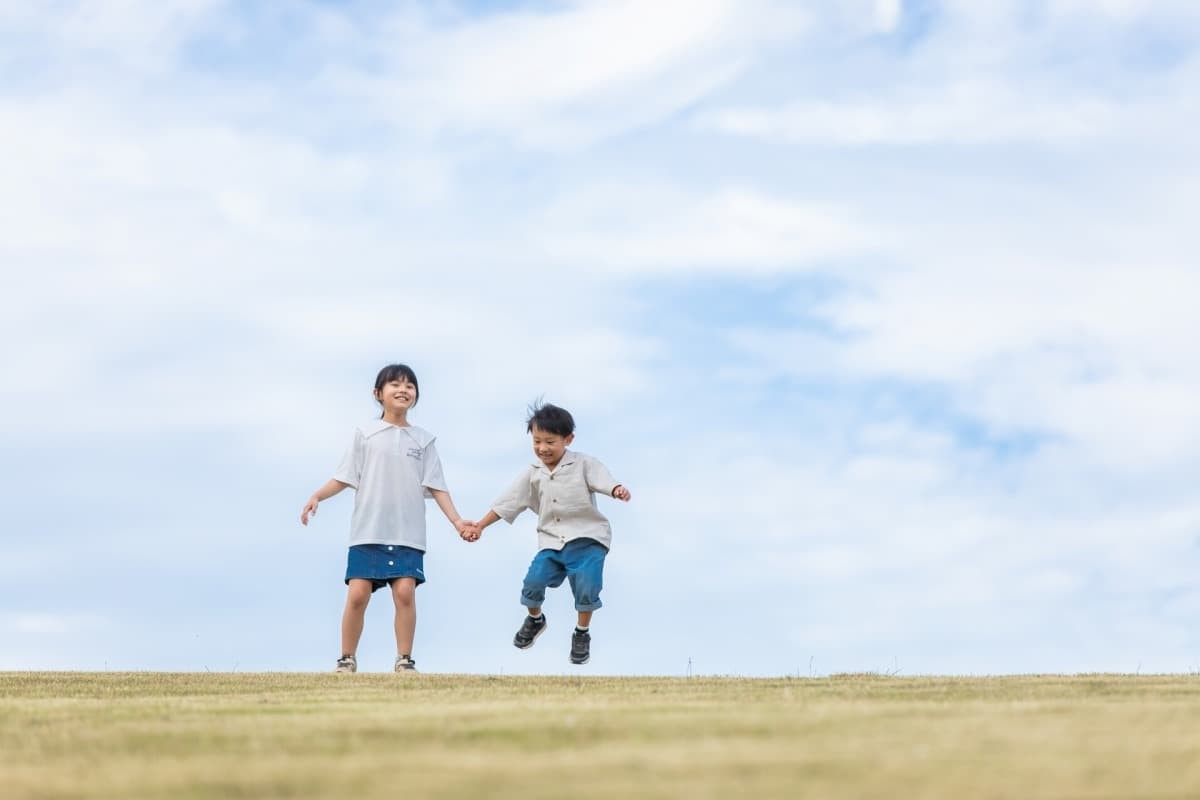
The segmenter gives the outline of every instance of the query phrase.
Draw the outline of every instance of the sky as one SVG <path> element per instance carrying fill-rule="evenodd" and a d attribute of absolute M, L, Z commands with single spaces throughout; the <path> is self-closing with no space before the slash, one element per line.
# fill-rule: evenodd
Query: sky
<path fill-rule="evenodd" d="M 0 670 L 328 671 L 337 657 L 351 493 L 328 500 L 308 528 L 298 522 L 306 498 L 331 476 L 356 426 L 378 415 L 370 390 L 383 364 L 410 363 L 423 390 L 410 421 L 435 433 L 453 498 L 462 514 L 477 519 L 532 457 L 524 415 L 538 397 L 571 409 L 579 425 L 574 449 L 599 457 L 634 496 L 629 505 L 598 498 L 615 531 L 587 667 L 567 664 L 573 607 L 565 586 L 547 597 L 548 631 L 531 651 L 514 650 L 521 580 L 537 544 L 531 513 L 465 544 L 432 504 L 414 656 L 423 671 L 448 673 L 791 676 L 1200 671 L 1200 263 L 1200 91 L 1200 7 L 1189 0 L 595 0 L 244 3 L 231 0 L 66 0 L 0 6 L 0 636 Z M 390 671 L 394 650 L 389 597 L 371 603 L 359 657 L 361 671 Z"/>

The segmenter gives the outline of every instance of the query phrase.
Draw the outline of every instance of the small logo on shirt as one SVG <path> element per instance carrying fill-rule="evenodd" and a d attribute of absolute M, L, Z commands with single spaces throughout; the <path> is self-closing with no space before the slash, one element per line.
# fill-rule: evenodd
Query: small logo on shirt
<path fill-rule="evenodd" d="M 422 458 L 422 450 L 419 448 L 410 448 L 406 451 L 408 456 L 419 460 Z"/>

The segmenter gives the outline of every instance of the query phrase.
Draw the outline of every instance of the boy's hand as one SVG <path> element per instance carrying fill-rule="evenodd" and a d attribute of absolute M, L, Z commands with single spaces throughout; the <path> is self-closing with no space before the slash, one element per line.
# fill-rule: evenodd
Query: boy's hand
<path fill-rule="evenodd" d="M 481 533 L 478 524 L 464 519 L 460 519 L 454 526 L 464 541 L 472 542 L 477 540 Z"/>
<path fill-rule="evenodd" d="M 315 516 L 319 503 L 315 496 L 312 496 L 308 501 L 302 510 L 301 521 L 303 525 L 307 526 L 309 516 L 311 515 Z"/>
<path fill-rule="evenodd" d="M 631 493 L 623 486 L 619 485 L 612 491 L 612 497 L 628 503 L 631 498 Z"/>

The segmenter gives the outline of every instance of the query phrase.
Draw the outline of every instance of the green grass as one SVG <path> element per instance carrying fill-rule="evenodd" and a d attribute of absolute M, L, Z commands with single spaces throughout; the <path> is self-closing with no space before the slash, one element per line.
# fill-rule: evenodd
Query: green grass
<path fill-rule="evenodd" d="M 1193 676 L 1032 676 L 989 678 L 905 678 L 855 674 L 816 679 L 518 677 L 364 674 L 0 673 L 0 796 L 7 798 L 345 798 L 356 797 L 458 798 L 782 797 L 795 798 L 1200 798 L 1200 678 Z"/>

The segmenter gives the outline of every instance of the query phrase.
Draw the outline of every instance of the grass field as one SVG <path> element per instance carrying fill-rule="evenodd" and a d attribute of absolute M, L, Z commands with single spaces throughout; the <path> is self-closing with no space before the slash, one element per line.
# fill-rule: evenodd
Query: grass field
<path fill-rule="evenodd" d="M 0 796 L 7 798 L 337 798 L 370 797 L 451 798 L 789 797 L 801 798 L 1200 798 L 1200 678 L 1192 676 L 1042 676 L 963 679 L 850 675 L 816 679 L 528 677 L 362 674 L 0 673 Z"/>

